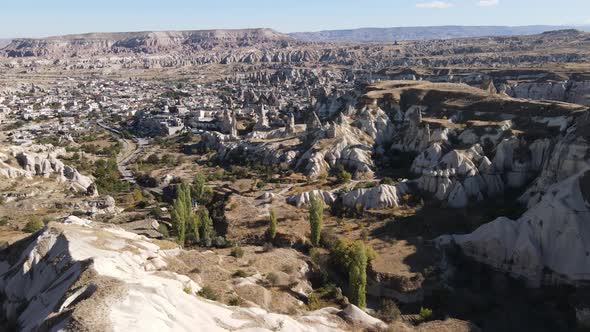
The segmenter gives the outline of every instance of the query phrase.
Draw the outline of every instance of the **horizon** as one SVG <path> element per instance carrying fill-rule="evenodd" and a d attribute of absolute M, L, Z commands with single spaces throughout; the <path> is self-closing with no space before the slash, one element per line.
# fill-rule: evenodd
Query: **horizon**
<path fill-rule="evenodd" d="M 130 0 L 123 3 L 107 0 L 97 3 L 79 3 L 73 0 L 57 0 L 50 3 L 40 0 L 8 1 L 0 15 L 0 39 L 35 38 L 90 33 L 205 30 L 228 29 L 269 28 L 284 33 L 363 29 L 368 28 L 463 26 L 491 26 L 512 27 L 545 25 L 571 27 L 588 26 L 590 20 L 590 2 L 583 0 L 564 0 L 558 6 L 551 0 L 402 0 L 398 1 L 377 0 L 361 3 L 355 0 L 324 1 L 320 3 L 309 0 L 301 0 L 297 4 L 279 3 L 268 0 L 254 0 L 246 4 L 237 0 L 227 0 L 222 3 L 210 3 L 203 1 L 173 0 L 162 3 L 156 0 Z M 342 20 L 346 17 L 354 17 L 356 21 Z"/>
<path fill-rule="evenodd" d="M 587 31 L 583 28 L 590 29 L 590 24 L 572 25 L 530 24 L 532 25 L 468 25 L 447 24 L 443 25 L 427 25 L 405 26 L 365 26 L 349 28 L 302 31 L 297 31 L 287 32 L 281 31 L 272 27 L 247 27 L 225 28 L 182 29 L 151 30 L 149 29 L 122 31 L 117 30 L 109 31 L 89 31 L 50 35 L 32 36 L 14 37 L 0 36 L 0 40 L 23 39 L 42 39 L 46 38 L 70 36 L 94 34 L 125 33 L 162 32 L 204 31 L 230 30 L 254 30 L 267 29 L 284 34 L 311 33 L 317 33 L 333 31 L 349 31 L 371 29 L 388 29 L 421 28 L 435 28 L 458 27 L 466 28 L 485 27 L 510 28 L 545 27 L 569 29 L 584 29 L 579 31 Z"/>

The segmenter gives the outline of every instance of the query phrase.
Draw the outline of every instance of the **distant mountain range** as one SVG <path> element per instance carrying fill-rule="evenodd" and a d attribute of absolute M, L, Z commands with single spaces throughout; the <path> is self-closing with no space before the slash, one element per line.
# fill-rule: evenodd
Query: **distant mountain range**
<path fill-rule="evenodd" d="M 265 28 L 253 29 L 227 29 L 180 31 L 154 31 L 93 33 L 37 38 L 0 39 L 0 55 L 10 57 L 20 57 L 43 56 L 52 58 L 99 54 L 112 54 L 161 53 L 178 52 L 190 54 L 206 50 L 217 50 L 222 57 L 222 51 L 234 48 L 246 49 L 254 46 L 260 49 L 279 49 L 288 46 L 307 44 L 311 42 L 325 42 L 336 43 L 340 42 L 361 43 L 380 42 L 391 43 L 395 41 L 462 38 L 494 36 L 536 35 L 544 32 L 571 29 L 571 27 L 561 26 L 538 25 L 534 26 L 508 27 L 504 26 L 453 26 L 374 28 L 293 33 L 288 34 Z M 590 31 L 590 26 L 574 28 Z M 309 57 L 309 55 L 301 54 L 296 56 Z M 232 57 L 223 61 L 233 61 Z"/>
<path fill-rule="evenodd" d="M 302 32 L 290 33 L 289 35 L 301 41 L 316 42 L 351 42 L 355 43 L 378 42 L 390 42 L 408 40 L 444 39 L 474 37 L 495 36 L 506 36 L 538 34 L 543 32 L 567 29 L 577 29 L 585 31 L 590 31 L 590 26 L 563 26 L 541 25 L 533 25 L 531 26 L 435 26 L 413 27 L 369 28 L 365 28 L 342 30 L 330 30 L 314 32 Z"/>

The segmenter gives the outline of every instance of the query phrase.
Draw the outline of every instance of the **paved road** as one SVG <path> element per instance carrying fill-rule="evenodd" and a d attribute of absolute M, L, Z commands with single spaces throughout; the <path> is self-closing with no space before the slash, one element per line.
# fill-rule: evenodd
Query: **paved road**
<path fill-rule="evenodd" d="M 127 166 L 136 159 L 138 155 L 149 143 L 149 139 L 134 137 L 130 139 L 125 138 L 120 131 L 107 125 L 101 121 L 97 121 L 97 124 L 101 127 L 111 132 L 116 135 L 123 146 L 123 148 L 116 158 L 118 169 L 123 179 L 131 183 L 136 183 L 133 173 Z"/>

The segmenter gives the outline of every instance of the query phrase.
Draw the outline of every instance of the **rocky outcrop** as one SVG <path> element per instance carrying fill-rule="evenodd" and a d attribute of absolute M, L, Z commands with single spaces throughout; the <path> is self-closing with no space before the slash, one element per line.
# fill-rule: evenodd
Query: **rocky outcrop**
<path fill-rule="evenodd" d="M 590 223 L 590 168 L 549 187 L 539 202 L 534 205 L 517 220 L 502 217 L 482 226 L 472 233 L 467 235 L 444 236 L 438 239 L 439 244 L 456 243 L 467 256 L 518 277 L 528 280 L 531 285 L 536 286 L 543 284 L 557 284 L 566 283 L 576 285 L 582 285 L 590 282 L 590 259 L 588 255 L 590 251 Z"/>
<path fill-rule="evenodd" d="M 0 154 L 0 175 L 9 178 L 15 178 L 20 177 L 31 178 L 34 176 L 46 177 L 55 176 L 60 181 L 69 183 L 71 191 L 86 193 L 93 196 L 97 194 L 92 179 L 79 173 L 76 169 L 63 163 L 58 157 L 66 154 L 64 148 L 55 148 L 51 146 L 32 146 L 28 148 L 18 147 L 11 147 L 7 150 L 10 155 L 6 154 Z"/>
<path fill-rule="evenodd" d="M 270 313 L 263 309 L 232 307 L 202 298 L 195 294 L 202 288 L 190 278 L 170 271 L 170 265 L 182 251 L 178 249 L 164 250 L 147 238 L 116 228 L 99 226 L 83 219 L 72 217 L 66 220 L 67 224 L 52 224 L 20 244 L 8 248 L 0 258 L 0 291 L 3 301 L 0 315 L 20 330 L 29 331 L 41 329 L 80 330 L 161 330 L 192 331 L 197 326 L 211 331 L 272 330 L 279 326 L 288 331 L 338 331 L 348 328 L 338 316 L 340 309 L 326 308 L 299 316 L 292 316 Z M 343 311 L 341 315 L 353 320 L 364 328 L 370 328 L 384 323 L 366 315 L 353 306 Z"/>
<path fill-rule="evenodd" d="M 366 189 L 358 189 L 350 191 L 342 196 L 342 204 L 348 207 L 355 207 L 359 206 L 365 209 L 383 209 L 400 206 L 401 197 L 410 191 L 406 183 L 402 182 L 394 186 L 390 185 L 379 185 L 375 187 Z"/>
<path fill-rule="evenodd" d="M 310 201 L 311 196 L 322 200 L 325 204 L 330 205 L 335 202 L 336 196 L 334 193 L 322 190 L 312 190 L 314 191 L 305 192 L 298 194 L 293 195 L 287 198 L 288 203 L 297 207 L 308 206 Z"/>
<path fill-rule="evenodd" d="M 523 82 L 515 82 L 507 85 L 506 93 L 511 96 L 517 98 L 522 98 L 538 100 L 544 100 L 544 99 L 561 101 L 585 105 L 590 105 L 590 100 L 588 97 L 588 93 L 590 93 L 590 81 L 585 80 L 581 81 L 571 80 L 567 81 Z"/>

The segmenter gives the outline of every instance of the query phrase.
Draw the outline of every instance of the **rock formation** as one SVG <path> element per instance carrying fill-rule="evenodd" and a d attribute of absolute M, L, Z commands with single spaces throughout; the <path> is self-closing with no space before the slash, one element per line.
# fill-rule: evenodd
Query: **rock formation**
<path fill-rule="evenodd" d="M 0 154 L 0 175 L 9 178 L 23 177 L 30 178 L 34 176 L 49 177 L 55 175 L 59 181 L 70 183 L 70 189 L 75 192 L 81 192 L 96 196 L 96 189 L 93 185 L 93 181 L 89 177 L 82 175 L 74 168 L 65 164 L 57 158 L 65 153 L 64 148 L 55 148 L 51 146 L 33 146 L 25 148 L 15 146 L 7 149 L 8 154 Z M 12 165 L 19 164 L 20 168 Z"/>
<path fill-rule="evenodd" d="M 271 313 L 263 309 L 231 307 L 196 296 L 201 286 L 188 277 L 170 271 L 170 265 L 181 252 L 177 249 L 164 250 L 147 238 L 117 228 L 101 226 L 77 217 L 70 217 L 62 224 L 53 223 L 26 241 L 21 248 L 12 247 L 7 250 L 15 255 L 11 257 L 5 254 L 0 257 L 0 291 L 3 295 L 2 316 L 25 331 L 43 329 L 80 330 L 161 330 L 192 331 L 197 326 L 213 331 L 270 330 L 280 327 L 290 331 L 340 331 L 347 328 L 339 315 L 366 328 L 382 326 L 383 322 L 368 316 L 352 306 L 341 312 L 334 308 L 326 308 L 294 317 Z"/>
<path fill-rule="evenodd" d="M 531 207 L 517 221 L 502 217 L 480 227 L 473 234 L 444 236 L 437 240 L 442 245 L 454 243 L 461 247 L 465 254 L 477 260 L 518 277 L 525 278 L 533 287 L 545 284 L 567 283 L 579 286 L 590 279 L 590 259 L 588 255 L 590 251 L 590 223 L 590 169 L 548 187 L 540 202 Z"/>
<path fill-rule="evenodd" d="M 254 127 L 255 132 L 256 131 L 264 131 L 270 129 L 267 113 L 268 111 L 265 105 L 264 104 L 260 104 L 257 110 L 256 117 L 257 115 L 257 121 Z"/>

